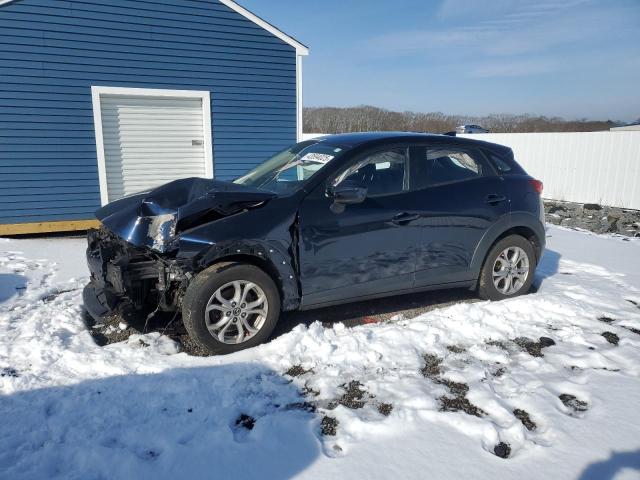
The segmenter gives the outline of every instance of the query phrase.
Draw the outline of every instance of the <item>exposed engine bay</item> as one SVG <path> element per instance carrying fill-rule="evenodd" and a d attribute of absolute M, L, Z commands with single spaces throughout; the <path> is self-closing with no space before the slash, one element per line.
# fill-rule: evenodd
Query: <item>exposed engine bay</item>
<path fill-rule="evenodd" d="M 219 258 L 242 254 L 254 256 L 257 262 L 264 261 L 264 269 L 274 264 L 273 273 L 282 280 L 286 298 L 297 296 L 297 284 L 291 268 L 292 248 L 292 235 L 288 228 L 276 231 L 262 231 L 251 217 L 240 223 L 236 221 L 236 215 L 265 207 L 275 195 L 273 193 L 227 182 L 198 178 L 187 178 L 168 183 L 148 192 L 144 192 L 117 200 L 98 210 L 95 215 L 102 223 L 102 228 L 88 231 L 87 261 L 91 274 L 91 281 L 85 290 L 84 301 L 88 311 L 95 319 L 114 312 L 122 313 L 127 312 L 145 315 L 150 312 L 179 310 L 181 297 L 193 276 Z M 296 306 L 285 299 L 285 308 Z"/>
<path fill-rule="evenodd" d="M 179 302 L 180 289 L 188 277 L 178 269 L 175 260 L 162 258 L 150 250 L 132 246 L 104 228 L 89 230 L 88 235 L 87 259 L 91 275 L 91 284 L 104 306 L 114 310 L 132 309 L 136 311 L 146 310 L 151 311 L 155 310 L 168 311 L 175 310 Z"/>

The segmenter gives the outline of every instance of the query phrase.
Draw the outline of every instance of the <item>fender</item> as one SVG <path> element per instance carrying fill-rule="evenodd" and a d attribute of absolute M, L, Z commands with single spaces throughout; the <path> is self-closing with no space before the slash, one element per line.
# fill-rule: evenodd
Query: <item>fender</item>
<path fill-rule="evenodd" d="M 177 261 L 183 271 L 195 274 L 216 263 L 223 261 L 241 261 L 256 265 L 271 276 L 280 290 L 283 310 L 291 310 L 299 307 L 301 292 L 297 264 L 297 211 L 291 214 L 285 209 L 276 209 L 275 201 L 260 209 L 251 210 L 197 227 L 180 235 Z M 270 222 L 263 221 L 265 216 L 270 218 Z"/>
<path fill-rule="evenodd" d="M 300 291 L 297 274 L 291 256 L 288 251 L 289 247 L 278 242 L 255 239 L 242 239 L 244 240 L 223 242 L 214 245 L 206 251 L 198 261 L 198 269 L 202 270 L 213 264 L 223 261 L 240 261 L 253 264 L 265 271 L 273 278 L 281 294 L 282 308 L 286 311 L 296 309 L 300 306 Z"/>
<path fill-rule="evenodd" d="M 474 252 L 470 266 L 470 270 L 477 279 L 487 254 L 496 240 L 506 232 L 515 228 L 526 228 L 532 231 L 540 248 L 539 254 L 541 255 L 545 245 L 545 231 L 544 226 L 536 215 L 524 212 L 506 214 L 486 232 L 477 246 Z"/>

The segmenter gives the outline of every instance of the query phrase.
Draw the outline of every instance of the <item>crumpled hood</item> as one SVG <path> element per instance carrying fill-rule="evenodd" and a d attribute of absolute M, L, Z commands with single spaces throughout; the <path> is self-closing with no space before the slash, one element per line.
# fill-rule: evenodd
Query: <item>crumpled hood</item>
<path fill-rule="evenodd" d="M 96 216 L 106 228 L 133 245 L 140 247 L 149 247 L 160 252 L 169 250 L 173 240 L 182 230 L 240 212 L 245 209 L 258 207 L 273 198 L 276 194 L 233 183 L 201 178 L 185 178 L 168 183 L 150 191 L 129 196 L 110 203 L 96 211 Z"/>

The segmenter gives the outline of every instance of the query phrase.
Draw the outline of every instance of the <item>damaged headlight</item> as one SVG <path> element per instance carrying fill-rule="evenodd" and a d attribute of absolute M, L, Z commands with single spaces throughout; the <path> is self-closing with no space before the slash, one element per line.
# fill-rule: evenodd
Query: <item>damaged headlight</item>
<path fill-rule="evenodd" d="M 177 220 L 175 214 L 164 214 L 155 216 L 149 217 L 150 222 L 148 229 L 148 235 L 152 242 L 150 248 L 161 253 L 167 251 L 175 238 L 175 233 Z"/>

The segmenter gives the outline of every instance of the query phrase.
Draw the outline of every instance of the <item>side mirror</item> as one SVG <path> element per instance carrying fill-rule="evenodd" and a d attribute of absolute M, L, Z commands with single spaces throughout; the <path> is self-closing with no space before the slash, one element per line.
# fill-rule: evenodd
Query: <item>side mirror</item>
<path fill-rule="evenodd" d="M 361 203 L 366 199 L 367 193 L 367 188 L 353 182 L 345 181 L 335 187 L 333 187 L 329 193 L 335 203 L 344 204 L 356 204 Z"/>

